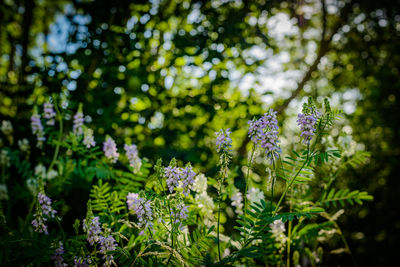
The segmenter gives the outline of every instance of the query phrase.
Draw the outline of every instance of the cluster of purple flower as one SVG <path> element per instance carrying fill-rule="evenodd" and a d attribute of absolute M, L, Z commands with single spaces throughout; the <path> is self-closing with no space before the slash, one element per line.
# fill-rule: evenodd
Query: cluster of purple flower
<path fill-rule="evenodd" d="M 135 172 L 138 172 L 140 169 L 142 163 L 140 157 L 139 159 L 138 153 L 137 146 L 133 144 L 129 145 L 125 144 L 124 147 L 127 156 L 129 161 L 129 165 L 133 168 Z"/>
<path fill-rule="evenodd" d="M 48 102 L 47 102 L 43 104 L 44 114 L 43 114 L 45 119 L 47 119 L 46 125 L 53 126 L 55 123 L 55 119 L 56 114 L 53 108 L 53 104 Z"/>
<path fill-rule="evenodd" d="M 52 202 L 50 198 L 44 194 L 43 194 L 39 192 L 38 195 L 38 200 L 40 205 L 42 209 L 43 214 L 49 217 L 54 218 L 56 213 L 57 213 L 51 206 Z"/>
<path fill-rule="evenodd" d="M 318 118 L 322 115 L 318 112 L 313 112 L 313 108 L 303 108 L 303 113 L 299 113 L 298 116 L 297 123 L 300 127 L 301 131 L 301 135 L 299 136 L 303 137 L 303 143 L 307 145 L 309 145 L 311 140 L 314 135 L 315 131 L 316 131 L 315 126 L 318 120 Z"/>
<path fill-rule="evenodd" d="M 43 218 L 42 214 L 38 213 L 33 214 L 34 218 L 35 217 L 32 221 L 32 225 L 33 225 L 35 231 L 39 233 L 45 233 L 46 235 L 48 234 L 47 225 L 45 225 L 45 222 L 48 220 L 45 218 Z"/>
<path fill-rule="evenodd" d="M 34 218 L 32 221 L 32 225 L 33 225 L 36 232 L 48 234 L 47 225 L 45 225 L 46 220 L 48 219 L 43 216 L 44 215 L 48 217 L 54 218 L 57 212 L 51 206 L 52 202 L 51 199 L 44 194 L 40 192 L 39 192 L 37 197 L 39 205 L 35 214 L 33 214 Z"/>
<path fill-rule="evenodd" d="M 117 246 L 116 242 L 113 236 L 111 235 L 110 235 L 106 237 L 101 236 L 100 239 L 99 243 L 100 245 L 100 253 L 103 254 L 103 258 L 105 261 L 103 265 L 103 267 L 108 267 L 112 265 L 113 263 L 113 255 L 110 255 L 109 252 L 111 251 L 115 251 Z"/>
<path fill-rule="evenodd" d="M 118 160 L 119 156 L 119 154 L 117 151 L 117 147 L 115 142 L 112 138 L 108 136 L 103 144 L 103 150 L 105 154 L 106 157 L 113 163 L 114 163 Z"/>
<path fill-rule="evenodd" d="M 175 167 L 171 167 L 169 166 L 165 168 L 165 170 L 166 182 L 170 192 L 171 193 L 177 188 L 180 186 L 183 190 L 183 193 L 186 197 L 190 192 L 190 187 L 194 182 L 194 178 L 196 175 L 191 166 L 186 166 L 185 168 Z"/>
<path fill-rule="evenodd" d="M 128 209 L 132 211 L 134 211 L 137 216 L 139 221 L 138 226 L 140 227 L 144 227 L 144 228 L 143 232 L 142 230 L 139 235 L 143 235 L 145 230 L 149 228 L 150 229 L 152 229 L 153 225 L 153 212 L 151 206 L 151 201 L 141 197 L 139 197 L 139 194 L 135 193 L 129 193 L 127 196 L 127 201 Z"/>
<path fill-rule="evenodd" d="M 232 140 L 230 136 L 231 132 L 229 128 L 224 131 L 223 129 L 219 130 L 221 131 L 215 132 L 216 138 L 217 153 L 229 153 L 232 145 Z"/>
<path fill-rule="evenodd" d="M 100 220 L 98 216 L 96 216 L 88 220 L 84 218 L 83 225 L 83 229 L 87 236 L 87 240 L 93 247 L 97 242 L 100 246 L 100 253 L 104 254 L 103 258 L 106 262 L 102 266 L 110 266 L 113 262 L 113 256 L 108 254 L 108 252 L 116 250 L 117 245 L 112 235 L 104 236 L 104 233 L 101 228 L 100 224 Z M 83 264 L 83 260 L 80 264 L 75 266 L 88 266 Z M 89 258 L 88 261 L 90 263 Z"/>
<path fill-rule="evenodd" d="M 35 136 L 36 135 L 38 143 L 37 146 L 40 147 L 41 147 L 43 143 L 46 139 L 44 135 L 43 125 L 42 125 L 41 121 L 41 117 L 40 115 L 36 113 L 31 116 L 31 124 L 32 132 Z"/>
<path fill-rule="evenodd" d="M 83 130 L 84 116 L 82 112 L 78 111 L 74 116 L 73 121 L 73 133 L 77 136 L 81 136 L 83 134 Z"/>
<path fill-rule="evenodd" d="M 64 261 L 63 255 L 65 251 L 64 252 L 63 244 L 60 240 L 58 248 L 56 248 L 54 255 L 50 258 L 53 260 L 54 264 L 54 266 L 59 267 L 63 267 L 68 266 Z"/>
<path fill-rule="evenodd" d="M 80 256 L 79 258 L 75 256 L 74 259 L 74 267 L 89 267 L 91 262 L 90 258 L 88 255 L 86 261 L 82 258 Z"/>
<path fill-rule="evenodd" d="M 83 229 L 85 233 L 86 231 L 87 237 L 87 241 L 91 244 L 89 245 L 93 245 L 98 242 L 99 242 L 101 234 L 102 234 L 102 230 L 100 226 L 100 223 L 99 218 L 97 215 L 95 218 L 94 216 L 91 220 L 87 221 L 87 219 L 84 219 L 83 222 Z"/>
<path fill-rule="evenodd" d="M 260 147 L 265 150 L 266 156 L 271 159 L 278 158 L 281 150 L 278 144 L 279 143 L 278 136 L 278 129 L 279 131 L 278 122 L 276 117 L 276 113 L 272 108 L 268 112 L 263 115 L 260 119 L 256 120 L 249 121 L 249 127 L 248 134 L 250 138 L 254 143 L 255 145 Z"/>
<path fill-rule="evenodd" d="M 174 224 L 178 224 L 179 222 L 179 226 L 180 230 L 184 230 L 183 229 L 182 221 L 187 219 L 188 217 L 188 206 L 184 204 L 178 204 L 176 207 L 175 212 L 173 211 L 171 211 L 171 217 L 175 218 L 174 219 Z"/>

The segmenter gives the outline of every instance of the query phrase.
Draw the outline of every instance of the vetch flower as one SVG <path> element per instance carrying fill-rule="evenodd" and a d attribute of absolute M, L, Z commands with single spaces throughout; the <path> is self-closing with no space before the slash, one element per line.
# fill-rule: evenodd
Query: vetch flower
<path fill-rule="evenodd" d="M 46 139 L 44 135 L 43 126 L 41 122 L 41 118 L 39 114 L 38 115 L 36 110 L 35 112 L 31 117 L 31 124 L 32 132 L 37 138 L 37 147 L 41 148 L 43 144 L 43 143 Z"/>
<path fill-rule="evenodd" d="M 93 134 L 93 130 L 89 128 L 85 128 L 84 131 L 84 135 L 83 144 L 86 145 L 86 148 L 94 147 L 96 144 Z"/>
<path fill-rule="evenodd" d="M 36 213 L 32 215 L 35 217 L 32 221 L 32 224 L 34 228 L 34 232 L 35 231 L 39 233 L 43 233 L 47 235 L 48 234 L 47 225 L 45 225 L 45 222 L 48 220 L 45 218 L 43 218 L 42 214 Z"/>
<path fill-rule="evenodd" d="M 242 193 L 238 191 L 238 192 L 234 194 L 231 198 L 232 204 L 232 206 L 236 207 L 235 210 L 236 213 L 240 215 L 243 214 L 243 197 Z"/>
<path fill-rule="evenodd" d="M 108 267 L 112 265 L 113 263 L 113 255 L 110 255 L 109 252 L 111 251 L 115 251 L 117 246 L 115 239 L 110 235 L 106 237 L 101 236 L 99 241 L 100 247 L 100 253 L 103 254 L 103 259 L 105 260 L 105 264 L 104 262 L 103 267 Z"/>
<path fill-rule="evenodd" d="M 230 149 L 232 145 L 232 140 L 230 136 L 231 132 L 229 128 L 225 130 L 221 129 L 219 130 L 221 131 L 215 132 L 216 138 L 216 140 L 217 152 L 223 154 L 221 153 L 226 153 L 226 154 L 230 153 Z"/>
<path fill-rule="evenodd" d="M 192 190 L 198 193 L 202 193 L 207 191 L 207 177 L 203 174 L 201 173 L 197 175 L 192 186 L 191 187 Z"/>
<path fill-rule="evenodd" d="M 175 211 L 171 211 L 171 216 L 174 220 L 174 224 L 179 224 L 178 226 L 180 230 L 183 230 L 183 226 L 182 222 L 188 218 L 188 206 L 184 204 L 179 204 L 175 207 Z"/>
<path fill-rule="evenodd" d="M 51 206 L 52 202 L 50 198 L 44 194 L 40 192 L 38 194 L 38 201 L 41 207 L 43 214 L 49 217 L 54 218 L 57 211 L 54 210 Z"/>
<path fill-rule="evenodd" d="M 281 150 L 278 144 L 279 143 L 278 136 L 278 132 L 279 128 L 278 123 L 276 116 L 276 112 L 271 108 L 268 112 L 263 115 L 260 119 L 256 120 L 249 121 L 249 126 L 248 135 L 252 141 L 255 145 L 262 148 L 265 152 L 266 156 L 272 160 L 279 157 L 279 153 L 281 153 Z"/>
<path fill-rule="evenodd" d="M 83 222 L 83 229 L 84 231 L 87 235 L 87 241 L 91 244 L 89 245 L 93 245 L 98 242 L 99 242 L 101 233 L 102 233 L 102 230 L 100 226 L 100 220 L 98 216 L 97 216 L 90 219 L 84 219 Z"/>
<path fill-rule="evenodd" d="M 118 160 L 119 156 L 119 154 L 117 151 L 117 147 L 115 142 L 112 138 L 108 136 L 106 140 L 103 144 L 103 150 L 105 154 L 106 157 L 113 163 L 114 163 Z"/>
<path fill-rule="evenodd" d="M 91 262 L 90 258 L 91 257 L 87 256 L 86 262 L 83 258 L 75 256 L 74 259 L 74 265 L 72 266 L 77 267 L 89 267 Z"/>
<path fill-rule="evenodd" d="M 48 219 L 44 217 L 44 215 L 48 217 L 54 218 L 56 213 L 57 213 L 51 206 L 52 202 L 50 198 L 48 197 L 43 193 L 39 192 L 37 196 L 37 200 L 38 200 L 36 208 L 36 212 L 37 213 L 33 214 L 34 218 L 32 221 L 32 225 L 33 225 L 36 232 L 48 234 L 47 225 L 46 227 L 45 223 Z"/>
<path fill-rule="evenodd" d="M 167 166 L 169 167 L 165 167 L 165 173 L 167 186 L 171 194 L 173 192 L 175 188 L 179 186 L 179 183 L 182 178 L 181 179 L 182 173 L 181 168 L 177 167 L 173 167 Z"/>
<path fill-rule="evenodd" d="M 204 215 L 210 215 L 211 212 L 211 215 L 214 209 L 214 203 L 212 198 L 208 195 L 206 191 L 196 194 L 195 198 L 195 202 L 200 210 Z"/>
<path fill-rule="evenodd" d="M 54 261 L 54 265 L 57 267 L 63 267 L 68 266 L 64 261 L 63 255 L 65 251 L 64 252 L 63 244 L 60 240 L 59 243 L 59 245 L 57 249 L 56 248 L 54 255 L 50 258 Z"/>
<path fill-rule="evenodd" d="M 269 224 L 269 225 L 271 229 L 270 231 L 275 239 L 279 244 L 282 250 L 283 249 L 286 243 L 287 239 L 285 234 L 284 233 L 286 229 L 285 230 L 285 226 L 281 219 L 277 220 L 276 219 L 273 223 Z"/>
<path fill-rule="evenodd" d="M 264 195 L 263 191 L 262 191 L 258 188 L 250 188 L 246 196 L 248 200 L 252 203 L 261 203 L 261 200 L 264 200 Z"/>
<path fill-rule="evenodd" d="M 129 161 L 129 165 L 133 168 L 135 173 L 139 171 L 142 164 L 141 160 L 138 155 L 138 153 L 137 146 L 133 144 L 129 145 L 125 144 L 124 147 L 124 148 L 126 152 L 126 156 L 127 156 Z"/>
<path fill-rule="evenodd" d="M 196 175 L 191 166 L 189 165 L 182 169 L 182 179 L 181 181 L 182 185 L 183 193 L 186 197 L 190 192 L 190 187 L 194 182 L 194 178 Z"/>
<path fill-rule="evenodd" d="M 317 116 L 310 112 L 306 112 L 308 113 L 302 113 L 298 114 L 297 124 L 299 125 L 301 130 L 301 135 L 299 136 L 303 137 L 303 143 L 307 145 L 309 145 L 311 140 L 314 135 L 316 131 L 315 126 L 318 120 Z"/>
<path fill-rule="evenodd" d="M 46 125 L 50 125 L 51 126 L 55 124 L 55 120 L 56 114 L 53 108 L 53 104 L 47 102 L 43 104 L 44 112 L 44 117 L 47 121 L 46 120 Z"/>
<path fill-rule="evenodd" d="M 165 170 L 166 182 L 170 192 L 171 193 L 179 187 L 183 189 L 183 193 L 186 197 L 189 194 L 191 185 L 194 183 L 194 178 L 196 174 L 190 165 L 189 165 L 184 168 L 176 167 L 171 167 L 169 166 L 165 168 Z"/>
<path fill-rule="evenodd" d="M 138 224 L 139 227 L 144 227 L 144 230 L 140 232 L 140 235 L 143 235 L 145 230 L 148 229 L 152 229 L 153 227 L 153 211 L 151 205 L 151 201 L 141 197 L 139 197 L 139 194 L 135 193 L 128 193 L 127 197 L 127 201 L 128 209 L 135 212 L 139 221 Z"/>
<path fill-rule="evenodd" d="M 84 116 L 82 112 L 80 111 L 79 111 L 74 115 L 73 120 L 73 133 L 77 136 L 81 136 L 83 134 L 83 130 Z"/>

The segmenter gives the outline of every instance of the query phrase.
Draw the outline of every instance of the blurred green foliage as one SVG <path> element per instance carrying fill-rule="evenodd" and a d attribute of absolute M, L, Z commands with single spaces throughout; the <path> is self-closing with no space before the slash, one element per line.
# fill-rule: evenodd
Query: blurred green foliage
<path fill-rule="evenodd" d="M 232 128 L 234 140 L 243 140 L 233 144 L 235 163 L 245 163 L 249 146 L 244 125 L 254 116 L 264 113 L 267 107 L 263 100 L 267 96 L 280 111 L 280 122 L 290 118 L 295 112 L 287 101 L 292 94 L 294 101 L 301 101 L 303 96 L 334 97 L 337 106 L 348 105 L 356 107 L 354 111 L 350 109 L 345 118 L 353 124 L 351 130 L 337 129 L 339 133 L 351 134 L 356 142 L 361 143 L 371 156 L 369 163 L 361 168 L 347 170 L 343 175 L 349 177 L 345 184 L 363 189 L 375 196 L 375 202 L 352 210 L 353 215 L 340 218 L 357 261 L 361 265 L 381 265 L 396 254 L 389 248 L 395 248 L 399 236 L 400 220 L 395 207 L 399 173 L 400 135 L 399 84 L 400 1 L 167 1 L 98 1 L 5 0 L 0 3 L 0 119 L 12 120 L 15 130 L 15 140 L 22 139 L 30 131 L 28 121 L 34 104 L 43 104 L 46 95 L 63 92 L 70 94 L 70 106 L 76 109 L 79 103 L 84 103 L 84 113 L 90 116 L 91 124 L 100 143 L 104 134 L 112 134 L 119 144 L 129 140 L 138 145 L 140 153 L 153 163 L 160 156 L 167 161 L 173 157 L 185 162 L 189 161 L 202 170 L 212 170 L 207 174 L 213 176 L 218 170 L 215 166 L 217 159 L 211 144 L 214 132 L 221 128 Z M 251 88 L 245 91 L 239 89 L 240 81 L 248 74 L 262 76 L 262 70 L 284 52 L 289 58 L 282 63 L 283 71 L 299 70 L 301 74 L 297 84 L 289 84 L 279 92 L 273 90 L 261 91 Z M 268 22 L 280 14 L 286 14 L 296 29 L 296 34 L 279 37 Z M 248 51 L 254 48 L 271 51 L 265 56 L 256 56 Z M 265 168 L 261 165 L 254 171 L 262 176 Z M 346 264 L 352 260 L 344 256 L 339 260 Z M 330 260 L 335 264 L 340 262 L 336 256 Z M 236 170 L 239 178 L 243 178 L 242 170 Z"/>

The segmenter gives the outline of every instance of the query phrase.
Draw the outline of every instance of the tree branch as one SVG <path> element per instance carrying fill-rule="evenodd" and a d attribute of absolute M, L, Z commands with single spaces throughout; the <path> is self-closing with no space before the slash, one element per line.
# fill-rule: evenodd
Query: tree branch
<path fill-rule="evenodd" d="M 297 97 L 303 89 L 305 85 L 310 79 L 314 71 L 316 71 L 322 57 L 326 55 L 326 54 L 330 49 L 330 45 L 333 37 L 348 19 L 352 7 L 351 3 L 346 4 L 346 6 L 342 8 L 341 17 L 333 27 L 329 35 L 326 38 L 327 24 L 326 19 L 327 15 L 325 1 L 323 1 L 322 6 L 322 24 L 323 28 L 322 31 L 320 44 L 318 50 L 317 56 L 314 61 L 309 67 L 307 71 L 304 75 L 302 79 L 298 84 L 296 89 L 294 90 L 289 98 L 285 100 L 283 104 L 277 107 L 276 111 L 280 114 L 282 114 L 286 108 L 287 108 L 291 101 Z"/>

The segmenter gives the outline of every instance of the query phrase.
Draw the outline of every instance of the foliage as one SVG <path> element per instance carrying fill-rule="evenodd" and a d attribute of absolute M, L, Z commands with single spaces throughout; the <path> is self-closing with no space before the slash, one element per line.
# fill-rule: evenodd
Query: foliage
<path fill-rule="evenodd" d="M 103 145 L 103 153 L 91 140 L 91 133 L 81 121 L 74 118 L 72 130 L 64 129 L 65 115 L 73 111 L 62 105 L 65 100 L 62 95 L 53 95 L 50 99 L 56 110 L 56 127 L 46 118 L 32 121 L 33 134 L 37 137 L 36 146 L 17 147 L 12 143 L 2 149 L 2 166 L 3 172 L 1 254 L 2 263 L 11 265 L 48 263 L 52 260 L 55 265 L 84 263 L 93 266 L 129 265 L 152 266 L 158 264 L 179 266 L 257 264 L 281 265 L 285 260 L 289 266 L 293 254 L 293 265 L 301 259 L 294 255 L 299 255 L 313 262 L 323 261 L 324 252 L 320 245 L 338 234 L 343 238 L 344 252 L 351 253 L 336 221 L 339 216 L 338 203 L 345 207 L 345 201 L 352 205 L 373 199 L 369 193 L 334 187 L 333 181 L 317 194 L 313 184 L 317 175 L 328 171 L 338 161 L 341 168 L 362 164 L 367 154 L 359 153 L 346 161 L 341 161 L 339 149 L 325 149 L 321 142 L 329 136 L 329 129 L 340 114 L 330 109 L 326 100 L 324 113 L 317 112 L 317 107 L 311 99 L 304 106 L 303 111 L 312 107 L 317 117 L 315 129 L 309 130 L 307 142 L 296 145 L 289 156 L 269 156 L 263 149 L 260 154 L 270 163 L 272 186 L 262 191 L 247 186 L 243 194 L 246 198 L 243 212 L 237 209 L 237 218 L 231 237 L 227 235 L 221 216 L 227 209 L 223 202 L 229 195 L 227 189 L 240 192 L 234 185 L 230 172 L 232 157 L 230 131 L 221 131 L 217 134 L 216 149 L 220 159 L 218 177 L 214 180 L 199 173 L 189 164 L 181 168 L 175 158 L 165 167 L 160 159 L 153 167 L 144 159 L 138 158 L 138 154 L 121 154 L 108 135 Z M 53 151 L 52 161 L 40 163 L 33 170 L 31 164 L 33 151 Z M 79 187 L 86 187 L 82 192 L 89 195 L 86 210 L 82 210 L 83 202 L 74 203 Z M 275 203 L 274 189 L 276 181 L 282 181 L 285 186 L 278 199 Z M 21 201 L 28 214 L 12 215 Z M 17 181 L 10 179 L 9 175 L 17 170 L 24 175 Z M 277 127 L 257 132 L 268 135 L 268 131 L 273 131 L 277 139 Z M 13 194 L 17 188 L 25 193 L 18 197 Z M 215 199 L 207 195 L 213 189 L 217 191 Z M 271 198 L 265 200 L 263 191 L 270 194 Z M 253 152 L 247 168 L 252 168 Z M 82 209 L 77 217 L 72 218 L 77 212 L 73 209 Z M 214 211 L 214 199 L 218 204 L 218 209 Z M 35 114 L 40 114 L 40 109 L 35 107 Z M 11 131 L 2 131 L 7 135 Z"/>
<path fill-rule="evenodd" d="M 244 168 L 251 145 L 244 126 L 248 120 L 261 115 L 271 106 L 278 111 L 279 125 L 283 129 L 282 146 L 288 157 L 301 161 L 302 150 L 297 147 L 297 133 L 290 122 L 307 96 L 314 96 L 320 104 L 325 96 L 332 98 L 332 106 L 345 108 L 341 120 L 336 122 L 314 156 L 313 169 L 301 170 L 302 175 L 315 190 L 308 192 L 311 200 L 328 211 L 341 201 L 321 202 L 333 189 L 346 195 L 357 190 L 374 195 L 375 201 L 349 209 L 350 202 L 345 202 L 346 212 L 338 221 L 344 230 L 343 234 L 354 249 L 351 257 L 346 253 L 325 255 L 326 265 L 353 265 L 353 257 L 359 265 L 384 265 L 396 256 L 394 249 L 399 238 L 399 217 L 392 207 L 397 200 L 399 153 L 399 55 L 398 57 L 400 1 L 341 0 L 337 1 L 185 1 L 92 1 L 6 0 L 0 2 L 0 121 L 10 120 L 14 128 L 13 135 L 1 135 L 0 146 L 9 153 L 11 167 L 5 173 L 11 210 L 6 215 L 14 226 L 23 227 L 25 215 L 29 212 L 32 197 L 27 185 L 34 181 L 36 166 L 41 163 L 48 168 L 53 161 L 54 147 L 58 142 L 63 155 L 51 167 L 59 171 L 59 176 L 49 182 L 49 197 L 60 196 L 56 204 L 63 208 L 63 225 L 65 232 L 71 232 L 75 218 L 84 218 L 86 211 L 81 203 L 87 203 L 92 186 L 109 183 L 111 191 L 136 192 L 143 187 L 159 189 L 151 167 L 160 156 L 167 162 L 175 157 L 181 166 L 190 161 L 195 169 L 206 174 L 210 185 L 209 195 L 218 200 L 217 156 L 213 152 L 213 133 L 223 125 L 232 130 L 232 163 L 226 183 L 226 194 L 221 194 L 221 231 L 228 236 L 234 235 L 235 215 L 228 208 L 231 195 L 246 191 L 246 186 L 257 188 L 268 194 L 271 184 L 268 162 L 255 157 L 250 168 Z M 86 125 L 94 130 L 95 140 L 100 144 L 107 133 L 119 144 L 135 143 L 146 162 L 140 173 L 133 175 L 131 167 L 114 166 L 100 159 L 102 152 L 97 148 L 86 149 L 68 132 L 60 142 L 56 131 L 47 131 L 48 142 L 42 150 L 32 149 L 28 154 L 17 149 L 17 143 L 25 138 L 32 144 L 36 137 L 27 135 L 30 115 L 34 106 L 43 104 L 52 93 L 70 97 L 64 128 L 68 128 L 79 103 L 85 103 Z M 276 194 L 284 191 L 284 180 L 279 177 L 275 184 Z M 277 166 L 293 171 L 285 162 L 277 161 Z M 327 243 L 334 248 L 339 239 L 333 238 Z M 316 249 L 303 252 L 313 259 Z M 341 151 L 340 160 L 335 155 L 337 150 Z"/>

